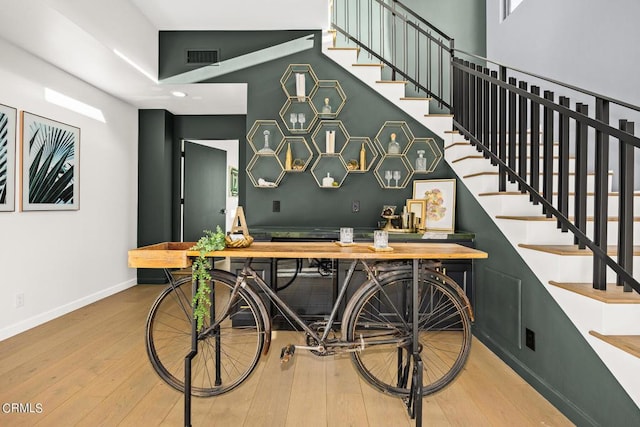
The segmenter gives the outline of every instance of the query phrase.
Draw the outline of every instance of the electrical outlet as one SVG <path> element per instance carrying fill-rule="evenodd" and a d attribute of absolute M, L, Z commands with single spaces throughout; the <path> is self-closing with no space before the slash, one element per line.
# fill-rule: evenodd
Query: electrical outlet
<path fill-rule="evenodd" d="M 15 296 L 15 306 L 16 308 L 20 308 L 24 306 L 24 293 L 17 293 Z"/>
<path fill-rule="evenodd" d="M 535 351 L 535 332 L 527 328 L 526 327 L 525 334 L 525 338 L 526 346 L 532 350 Z"/>
<path fill-rule="evenodd" d="M 358 200 L 353 200 L 352 203 L 352 213 L 358 213 L 360 210 L 360 201 Z"/>
<path fill-rule="evenodd" d="M 278 200 L 274 200 L 272 204 L 272 212 L 280 212 L 280 201 Z"/>

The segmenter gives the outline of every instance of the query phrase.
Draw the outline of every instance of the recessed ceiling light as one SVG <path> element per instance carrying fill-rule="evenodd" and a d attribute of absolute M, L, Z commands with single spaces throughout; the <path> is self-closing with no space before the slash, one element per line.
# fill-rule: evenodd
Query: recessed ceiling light
<path fill-rule="evenodd" d="M 184 92 L 180 91 L 172 91 L 171 94 L 176 97 L 185 97 L 188 95 Z"/>

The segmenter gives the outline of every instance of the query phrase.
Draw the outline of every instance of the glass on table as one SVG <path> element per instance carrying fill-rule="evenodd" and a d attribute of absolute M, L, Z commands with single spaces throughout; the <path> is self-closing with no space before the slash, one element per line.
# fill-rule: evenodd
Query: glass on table
<path fill-rule="evenodd" d="M 388 246 L 388 232 L 383 230 L 375 230 L 374 233 L 374 248 L 378 249 L 387 248 Z"/>
<path fill-rule="evenodd" d="M 353 243 L 353 228 L 349 227 L 341 227 L 340 230 L 340 243 L 347 244 Z"/>

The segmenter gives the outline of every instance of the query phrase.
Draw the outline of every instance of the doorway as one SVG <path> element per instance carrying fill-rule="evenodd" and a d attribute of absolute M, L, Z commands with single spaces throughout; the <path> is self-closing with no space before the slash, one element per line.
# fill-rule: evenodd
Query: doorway
<path fill-rule="evenodd" d="M 182 140 L 181 189 L 181 241 L 197 241 L 203 234 L 204 230 L 215 230 L 218 225 L 224 231 L 228 230 L 238 204 L 238 195 L 230 193 L 230 171 L 238 168 L 239 153 L 238 140 Z"/>

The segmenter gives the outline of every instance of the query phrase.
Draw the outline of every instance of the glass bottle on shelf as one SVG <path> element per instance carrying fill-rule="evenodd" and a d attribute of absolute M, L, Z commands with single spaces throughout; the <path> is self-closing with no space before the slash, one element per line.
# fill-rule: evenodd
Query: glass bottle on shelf
<path fill-rule="evenodd" d="M 363 142 L 362 145 L 360 152 L 360 169 L 361 171 L 365 171 L 366 169 L 366 154 L 365 145 Z"/>
<path fill-rule="evenodd" d="M 415 160 L 415 170 L 423 172 L 426 171 L 426 166 L 427 160 L 424 156 L 425 150 L 417 150 L 418 157 Z"/>
<path fill-rule="evenodd" d="M 332 110 L 331 104 L 330 106 L 329 103 L 329 98 L 324 98 L 324 104 L 321 111 L 322 114 L 331 114 Z"/>
<path fill-rule="evenodd" d="M 264 137 L 264 147 L 258 151 L 260 152 L 258 153 L 267 154 L 274 153 L 273 148 L 272 150 L 269 146 L 269 141 L 270 131 L 266 129 L 263 133 Z"/>
<path fill-rule="evenodd" d="M 292 168 L 292 158 L 291 143 L 288 143 L 285 159 L 285 169 L 287 170 L 291 170 Z"/>
<path fill-rule="evenodd" d="M 400 145 L 396 140 L 396 135 L 397 134 L 393 133 L 390 136 L 390 140 L 388 144 L 388 151 L 387 149 L 388 154 L 400 154 Z"/>

